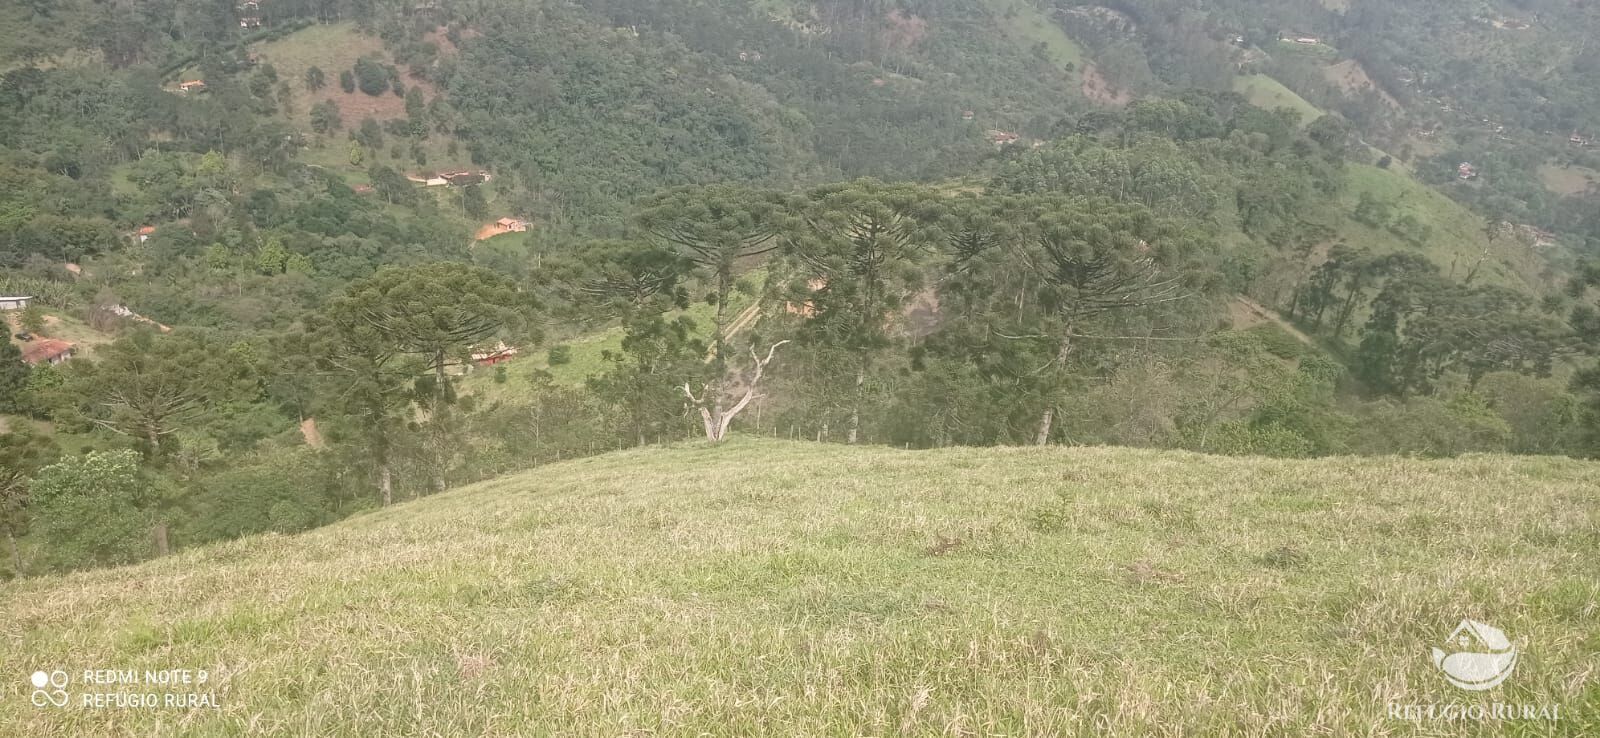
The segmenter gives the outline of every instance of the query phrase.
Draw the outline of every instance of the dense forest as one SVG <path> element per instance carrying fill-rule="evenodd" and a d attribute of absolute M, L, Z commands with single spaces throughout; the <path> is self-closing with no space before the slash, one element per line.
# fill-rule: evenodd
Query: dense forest
<path fill-rule="evenodd" d="M 1600 456 L 1600 148 L 1600 100 L 1581 76 L 1593 69 L 1594 10 L 1569 3 L 1301 2 L 1109 2 L 938 0 L 711 3 L 629 0 L 572 3 L 324 1 L 102 3 L 46 0 L 0 8 L 0 296 L 33 298 L 9 310 L 0 359 L 0 510 L 11 576 L 127 562 L 253 533 L 301 531 L 364 510 L 550 461 L 631 446 L 748 434 L 897 446 L 1107 444 L 1288 457 L 1358 454 L 1455 455 L 1477 451 Z"/>

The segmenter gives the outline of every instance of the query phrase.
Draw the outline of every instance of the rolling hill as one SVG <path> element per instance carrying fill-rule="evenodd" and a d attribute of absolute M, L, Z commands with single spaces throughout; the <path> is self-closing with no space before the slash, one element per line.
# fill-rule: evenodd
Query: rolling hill
<path fill-rule="evenodd" d="M 1279 461 L 1105 448 L 894 450 L 741 439 L 720 448 L 695 444 L 618 453 L 558 464 L 383 510 L 301 535 L 254 537 L 130 567 L 16 582 L 0 598 L 5 674 L 65 670 L 74 707 L 32 707 L 25 679 L 6 679 L 0 717 L 18 735 L 747 735 L 1412 734 L 1447 728 L 1390 718 L 1387 704 L 1560 704 L 1562 721 L 1456 724 L 1468 734 L 1589 735 L 1600 729 L 1600 685 L 1596 681 L 1600 465 L 1565 460 L 1484 456 L 1437 462 L 1385 458 Z M 1447 685 L 1428 657 L 1463 617 L 1495 624 L 1522 650 L 1515 673 L 1498 689 L 1472 694 Z M 205 669 L 207 683 L 184 688 L 83 684 L 85 669 Z M 97 708 L 77 706 L 88 692 L 208 693 L 219 708 Z"/>

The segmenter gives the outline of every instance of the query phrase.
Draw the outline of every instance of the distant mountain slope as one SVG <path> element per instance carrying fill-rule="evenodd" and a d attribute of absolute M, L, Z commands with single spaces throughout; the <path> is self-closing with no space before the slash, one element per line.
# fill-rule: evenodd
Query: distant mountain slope
<path fill-rule="evenodd" d="M 0 719 L 19 735 L 245 734 L 384 735 L 1142 734 L 1411 734 L 1416 725 L 1388 717 L 1387 704 L 1477 702 L 1444 682 L 1427 657 L 1465 616 L 1502 628 L 1527 654 L 1496 700 L 1561 706 L 1562 723 L 1518 723 L 1531 733 L 1591 734 L 1600 729 L 1600 686 L 1593 671 L 1600 465 L 1542 458 L 1477 457 L 1431 462 L 1385 458 L 1276 461 L 1102 448 L 900 450 L 746 440 L 719 447 L 696 445 L 625 452 L 555 465 L 384 510 L 299 536 L 264 536 L 187 552 L 139 566 L 14 583 L 0 598 L 7 674 L 64 669 L 72 692 L 212 692 L 218 710 L 34 708 L 24 678 L 6 679 Z M 206 669 L 208 683 L 187 689 L 83 685 L 84 669 Z"/>
<path fill-rule="evenodd" d="M 529 189 L 527 200 L 539 209 L 572 217 L 603 218 L 629 200 L 665 186 L 714 181 L 752 182 L 782 186 L 863 176 L 923 180 L 967 174 L 994 152 L 989 130 L 1045 136 L 1070 112 L 1087 110 L 1073 62 L 1080 52 L 1056 28 L 1023 35 L 1001 4 L 971 0 L 918 6 L 915 11 L 874 4 L 713 4 L 667 0 L 655 3 L 593 3 L 585 7 L 545 6 L 534 14 L 519 8 L 489 11 L 464 26 L 459 55 L 435 75 L 457 117 L 454 130 L 471 144 L 475 159 L 511 173 Z"/>

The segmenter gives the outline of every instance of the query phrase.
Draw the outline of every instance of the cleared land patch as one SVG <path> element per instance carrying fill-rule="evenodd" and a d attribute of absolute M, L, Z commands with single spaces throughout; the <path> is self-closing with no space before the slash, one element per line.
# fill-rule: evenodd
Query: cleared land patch
<path fill-rule="evenodd" d="M 1402 105 L 1368 75 L 1364 67 L 1353 58 L 1324 67 L 1324 76 L 1329 82 L 1338 86 L 1347 94 L 1354 96 L 1359 95 L 1369 89 L 1375 91 L 1386 104 L 1395 109 L 1400 109 Z"/>
<path fill-rule="evenodd" d="M 1234 90 L 1245 96 L 1251 104 L 1269 110 L 1284 107 L 1289 108 L 1301 113 L 1301 125 L 1307 124 L 1324 115 L 1321 110 L 1268 75 L 1260 74 L 1249 74 L 1236 77 L 1234 84 Z"/>
<path fill-rule="evenodd" d="M 1484 262 L 1478 273 L 1477 280 L 1537 292 L 1541 287 L 1546 265 L 1542 257 L 1513 238 L 1503 238 L 1490 242 L 1486 234 L 1485 220 L 1443 194 L 1400 172 L 1367 165 L 1347 164 L 1342 206 L 1345 217 L 1335 228 L 1349 244 L 1368 247 L 1374 253 L 1411 251 L 1423 254 L 1440 267 L 1442 273 L 1459 280 L 1483 257 Z M 1412 215 L 1429 229 L 1429 237 L 1419 246 L 1407 243 L 1388 230 L 1367 225 L 1349 216 L 1364 193 L 1391 206 L 1396 216 Z"/>
<path fill-rule="evenodd" d="M 1087 57 L 1082 47 L 1070 37 L 1042 11 L 1032 3 L 1025 0 L 992 0 L 991 4 L 999 15 L 1007 32 L 1017 37 L 1028 47 L 1043 43 L 1052 60 L 1059 66 L 1072 65 L 1074 69 L 1080 70 L 1084 67 Z"/>
<path fill-rule="evenodd" d="M 352 127 L 368 116 L 378 121 L 405 117 L 404 99 L 388 91 L 375 96 L 359 91 L 345 93 L 339 85 L 339 72 L 352 69 L 359 58 L 375 54 L 391 65 L 394 61 L 385 50 L 381 39 L 360 33 L 352 22 L 314 25 L 278 40 L 262 43 L 255 47 L 261 62 L 273 64 L 281 79 L 287 79 L 296 93 L 297 110 L 296 123 L 309 130 L 306 113 L 314 103 L 331 100 L 338 104 L 345 126 Z M 325 75 L 325 85 L 315 93 L 306 91 L 304 83 L 306 70 L 313 66 L 320 68 Z M 406 86 L 420 86 L 430 99 L 438 92 L 429 83 L 407 76 L 403 78 Z"/>
<path fill-rule="evenodd" d="M 1545 187 L 1552 192 L 1564 195 L 1584 195 L 1594 189 L 1600 182 L 1600 172 L 1587 167 L 1547 163 L 1539 167 L 1538 174 Z"/>

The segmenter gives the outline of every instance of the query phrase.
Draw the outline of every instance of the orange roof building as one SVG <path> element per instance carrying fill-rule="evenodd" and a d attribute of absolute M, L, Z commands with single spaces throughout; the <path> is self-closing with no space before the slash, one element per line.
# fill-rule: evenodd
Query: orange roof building
<path fill-rule="evenodd" d="M 481 227 L 475 236 L 475 240 L 484 240 L 502 234 L 516 232 L 525 232 L 529 230 L 530 224 L 527 220 L 506 217 Z"/>
<path fill-rule="evenodd" d="M 30 365 L 49 364 L 53 365 L 62 363 L 72 358 L 75 348 L 73 344 L 57 339 L 43 339 L 31 343 L 25 346 L 22 351 L 22 358 L 25 363 Z"/>

